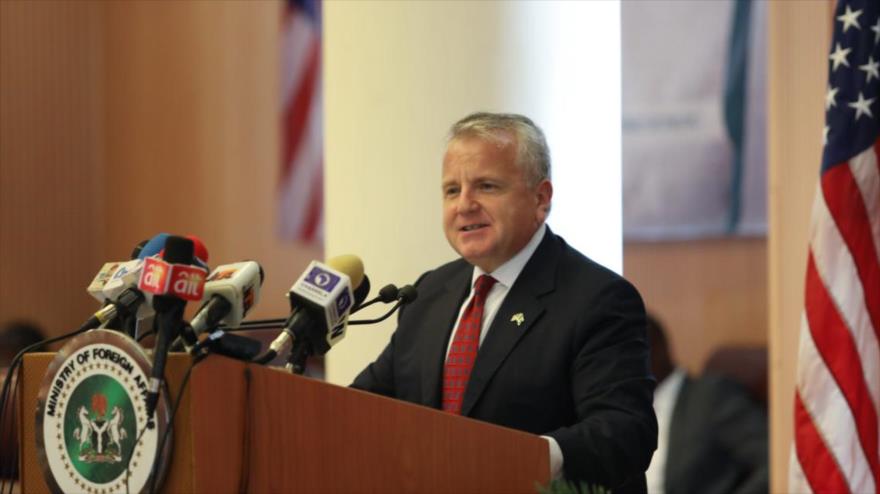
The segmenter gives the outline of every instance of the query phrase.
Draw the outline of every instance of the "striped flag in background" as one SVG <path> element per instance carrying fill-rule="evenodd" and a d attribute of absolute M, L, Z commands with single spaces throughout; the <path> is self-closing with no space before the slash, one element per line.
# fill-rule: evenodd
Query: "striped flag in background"
<path fill-rule="evenodd" d="M 795 430 L 789 482 L 790 492 L 880 493 L 880 318 L 880 168 L 878 164 L 880 125 L 880 90 L 880 3 L 876 0 L 841 0 L 837 5 L 829 64 L 829 80 L 825 99 L 826 121 L 820 180 L 813 205 L 804 306 L 801 324 L 794 416 Z"/>
<path fill-rule="evenodd" d="M 285 8 L 282 30 L 281 63 L 282 141 L 282 156 L 277 212 L 279 236 L 283 239 L 310 242 L 321 242 L 323 238 L 323 145 L 322 124 L 323 118 L 321 72 L 321 0 L 287 0 Z"/>

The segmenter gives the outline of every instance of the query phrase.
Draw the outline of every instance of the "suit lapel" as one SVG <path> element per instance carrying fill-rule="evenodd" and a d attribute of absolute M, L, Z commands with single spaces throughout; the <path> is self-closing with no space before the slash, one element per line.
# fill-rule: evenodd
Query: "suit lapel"
<path fill-rule="evenodd" d="M 437 297 L 436 302 L 426 313 L 424 319 L 426 327 L 425 336 L 421 339 L 423 359 L 421 363 L 422 369 L 422 403 L 430 407 L 439 408 L 442 389 L 442 375 L 449 338 L 458 314 L 458 310 L 468 291 L 472 274 L 472 266 L 465 264 L 466 268 L 459 271 L 446 283 L 444 291 Z"/>
<path fill-rule="evenodd" d="M 546 310 L 537 297 L 553 290 L 555 286 L 555 275 L 558 258 L 559 246 L 555 236 L 548 227 L 541 243 L 509 291 L 497 313 L 479 350 L 463 400 L 461 414 L 468 416 L 498 369 L 519 341 L 536 323 Z"/>

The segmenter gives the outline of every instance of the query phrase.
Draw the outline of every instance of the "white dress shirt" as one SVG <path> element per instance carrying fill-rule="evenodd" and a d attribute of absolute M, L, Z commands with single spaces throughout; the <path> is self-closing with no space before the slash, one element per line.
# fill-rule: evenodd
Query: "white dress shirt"
<path fill-rule="evenodd" d="M 653 404 L 658 423 L 658 437 L 657 448 L 653 455 L 651 463 L 646 473 L 647 486 L 649 494 L 657 494 L 665 492 L 665 469 L 668 452 L 669 432 L 673 413 L 685 376 L 684 370 L 676 368 L 656 387 Z"/>

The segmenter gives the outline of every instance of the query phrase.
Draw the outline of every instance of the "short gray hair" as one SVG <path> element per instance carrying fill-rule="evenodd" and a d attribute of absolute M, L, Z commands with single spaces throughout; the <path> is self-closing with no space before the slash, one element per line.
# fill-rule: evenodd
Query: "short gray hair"
<path fill-rule="evenodd" d="M 551 163 L 550 154 L 543 131 L 530 119 L 522 115 L 516 114 L 477 112 L 469 115 L 455 123 L 450 129 L 448 143 L 460 137 L 474 136 L 498 143 L 504 143 L 503 138 L 498 135 L 498 131 L 511 132 L 515 137 L 518 145 L 517 154 L 517 165 L 524 169 L 527 180 L 531 186 L 535 186 L 545 179 L 550 179 L 551 169 Z"/>

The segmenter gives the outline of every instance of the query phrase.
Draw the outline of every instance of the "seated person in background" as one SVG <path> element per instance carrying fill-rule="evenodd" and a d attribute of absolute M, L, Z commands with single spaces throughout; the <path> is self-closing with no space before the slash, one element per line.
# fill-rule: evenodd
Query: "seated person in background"
<path fill-rule="evenodd" d="M 648 335 L 651 348 L 652 370 L 658 382 L 655 392 L 654 406 L 658 421 L 658 447 L 647 472 L 648 492 L 653 493 L 681 494 L 698 493 L 704 494 L 723 493 L 766 493 L 769 487 L 767 418 L 761 407 L 753 401 L 744 388 L 734 381 L 719 375 L 706 374 L 700 377 L 691 377 L 673 361 L 662 325 L 649 313 L 648 318 Z"/>
<path fill-rule="evenodd" d="M 0 330 L 0 369 L 6 370 L 19 351 L 28 346 L 37 342 L 42 341 L 45 337 L 42 330 L 34 324 L 26 321 L 14 321 L 3 324 Z M 41 351 L 39 348 L 34 351 Z"/>
<path fill-rule="evenodd" d="M 0 331 L 0 388 L 5 379 L 12 361 L 19 351 L 32 344 L 45 339 L 43 332 L 34 324 L 21 321 L 13 321 L 3 325 Z M 4 417 L 4 429 L 0 431 L 0 476 L 5 476 L 11 478 L 17 478 L 17 467 L 12 472 L 4 471 L 3 466 L 9 465 L 12 457 L 18 446 L 18 436 L 14 426 L 15 420 L 8 420 Z M 17 404 L 7 405 L 7 412 L 17 410 Z"/>

